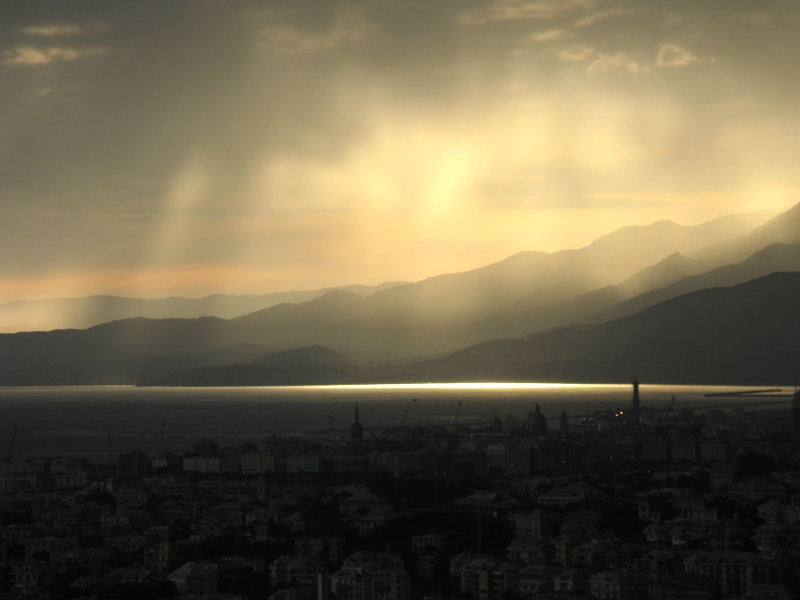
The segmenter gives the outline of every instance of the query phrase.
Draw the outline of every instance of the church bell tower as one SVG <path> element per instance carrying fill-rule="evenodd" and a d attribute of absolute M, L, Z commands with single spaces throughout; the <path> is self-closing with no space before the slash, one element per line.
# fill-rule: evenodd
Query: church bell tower
<path fill-rule="evenodd" d="M 351 446 L 353 447 L 360 448 L 363 444 L 363 427 L 360 423 L 359 409 L 356 403 L 354 418 L 354 422 L 351 427 Z"/>

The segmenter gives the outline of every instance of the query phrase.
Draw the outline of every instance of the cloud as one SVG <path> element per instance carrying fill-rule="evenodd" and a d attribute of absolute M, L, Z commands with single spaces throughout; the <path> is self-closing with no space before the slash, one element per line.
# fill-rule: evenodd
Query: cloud
<path fill-rule="evenodd" d="M 530 39 L 535 42 L 540 43 L 556 41 L 563 39 L 567 34 L 565 30 L 561 29 L 553 29 L 545 31 L 539 33 L 533 34 Z"/>
<path fill-rule="evenodd" d="M 643 72 L 649 69 L 645 66 L 639 65 L 639 63 L 631 58 L 626 54 L 621 52 L 613 54 L 599 54 L 597 59 L 592 62 L 587 68 L 587 73 L 591 75 L 620 70 L 625 70 L 632 74 Z"/>
<path fill-rule="evenodd" d="M 104 53 L 107 49 L 102 47 L 78 49 L 54 47 L 43 49 L 25 46 L 6 52 L 1 64 L 8 67 L 41 66 L 57 62 L 71 62 L 80 59 L 98 55 Z"/>
<path fill-rule="evenodd" d="M 575 26 L 579 28 L 588 27 L 611 18 L 619 16 L 624 16 L 632 13 L 629 11 L 618 9 L 612 9 L 610 10 L 599 11 L 582 18 L 575 22 Z"/>
<path fill-rule="evenodd" d="M 64 24 L 49 24 L 25 27 L 21 30 L 24 34 L 32 36 L 57 37 L 97 34 L 107 32 L 110 28 L 109 24 L 105 22 L 97 22 L 86 25 Z"/>
<path fill-rule="evenodd" d="M 361 44 L 367 42 L 377 28 L 367 20 L 360 11 L 348 10 L 337 15 L 332 25 L 328 30 L 320 32 L 303 31 L 287 25 L 278 25 L 269 27 L 264 30 L 265 41 L 260 45 L 279 54 L 309 54 L 324 51 L 331 50 L 344 45 Z"/>
<path fill-rule="evenodd" d="M 36 26 L 26 27 L 22 29 L 22 32 L 28 35 L 34 35 L 50 37 L 57 36 L 67 36 L 80 34 L 80 28 L 74 25 L 45 25 L 43 26 Z"/>
<path fill-rule="evenodd" d="M 700 62 L 700 58 L 688 51 L 678 46 L 671 44 L 663 44 L 660 49 L 656 65 L 660 67 L 683 67 L 693 63 Z"/>
<path fill-rule="evenodd" d="M 581 45 L 572 45 L 555 53 L 559 59 L 569 61 L 583 61 L 589 58 L 595 54 L 595 50 L 593 48 Z"/>
<path fill-rule="evenodd" d="M 461 14 L 457 21 L 463 25 L 483 25 L 493 21 L 526 20 L 550 20 L 567 13 L 580 9 L 592 8 L 595 4 L 594 0 L 494 0 L 490 6 Z"/>
<path fill-rule="evenodd" d="M 617 9 L 610 10 L 597 11 L 579 19 L 568 27 L 551 29 L 533 34 L 529 37 L 531 41 L 540 43 L 557 41 L 574 37 L 576 30 L 590 27 L 598 23 L 617 16 L 632 14 L 628 11 Z M 589 9 L 591 4 L 582 5 Z"/>

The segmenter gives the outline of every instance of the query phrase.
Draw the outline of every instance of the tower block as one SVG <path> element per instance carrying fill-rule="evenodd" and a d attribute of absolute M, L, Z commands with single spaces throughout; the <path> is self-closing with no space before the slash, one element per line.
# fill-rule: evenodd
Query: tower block
<path fill-rule="evenodd" d="M 630 422 L 631 426 L 638 426 L 640 423 L 640 408 L 639 385 L 638 378 L 635 378 L 632 383 L 633 387 L 633 395 L 631 411 L 630 416 Z"/>

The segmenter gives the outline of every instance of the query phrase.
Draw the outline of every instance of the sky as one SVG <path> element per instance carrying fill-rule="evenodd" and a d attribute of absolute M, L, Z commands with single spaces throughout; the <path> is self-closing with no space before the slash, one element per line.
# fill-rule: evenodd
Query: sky
<path fill-rule="evenodd" d="M 514 0 L 232 1 L 6 0 L 0 4 L 0 301 L 109 293 L 143 297 L 268 292 L 421 278 L 483 266 L 524 250 L 554 251 L 583 245 L 621 226 L 670 219 L 687 226 L 730 213 L 786 208 L 800 200 L 800 121 L 799 2 L 760 0 Z"/>

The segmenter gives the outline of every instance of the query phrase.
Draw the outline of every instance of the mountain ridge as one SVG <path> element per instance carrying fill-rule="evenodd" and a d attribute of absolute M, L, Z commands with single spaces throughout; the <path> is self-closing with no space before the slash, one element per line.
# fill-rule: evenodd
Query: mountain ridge
<path fill-rule="evenodd" d="M 800 325 L 795 308 L 800 300 L 800 272 L 780 272 L 730 287 L 707 288 L 670 299 L 632 315 L 597 325 L 566 327 L 519 339 L 489 341 L 455 353 L 443 359 L 415 365 L 416 377 L 425 374 L 440 381 L 471 374 L 468 379 L 484 378 L 501 381 L 590 381 L 598 383 L 624 380 L 635 374 L 657 383 L 788 384 L 800 370 Z M 682 319 L 691 322 L 683 328 L 675 325 Z M 728 361 L 735 361 L 738 367 L 730 370 Z M 673 350 L 671 357 L 665 354 L 665 346 Z M 781 372 L 775 365 L 786 365 L 785 372 Z"/>
<path fill-rule="evenodd" d="M 517 337 L 557 326 L 572 325 L 618 304 L 626 295 L 697 270 L 703 262 L 682 253 L 710 240 L 709 230 L 715 235 L 732 236 L 725 223 L 745 227 L 739 216 L 687 228 L 666 221 L 650 226 L 624 228 L 598 241 L 595 247 L 606 248 L 596 255 L 588 247 L 549 255 L 534 252 L 517 254 L 498 263 L 462 273 L 437 276 L 416 284 L 399 285 L 365 296 L 342 289 L 332 290 L 303 304 L 282 303 L 229 320 L 212 317 L 193 319 L 125 319 L 81 330 L 0 335 L 0 382 L 56 382 L 71 370 L 94 381 L 111 382 L 114 377 L 101 373 L 104 364 L 125 383 L 156 380 L 179 368 L 193 368 L 188 357 L 205 355 L 240 344 L 269 347 L 276 352 L 321 345 L 361 363 L 378 364 L 392 363 L 402 371 L 410 356 L 443 355 L 492 339 Z M 608 278 L 608 272 L 583 278 L 588 266 L 619 257 L 626 265 L 614 267 L 616 276 L 627 272 L 644 261 L 649 252 L 661 260 L 624 277 L 619 284 L 602 286 L 582 293 Z M 679 231 L 679 239 L 663 244 L 662 233 Z M 247 353 L 247 361 L 259 358 Z M 69 382 L 81 377 L 69 374 Z"/>
<path fill-rule="evenodd" d="M 397 367 L 375 366 L 359 367 L 345 360 L 320 370 L 308 362 L 304 367 L 264 369 L 262 365 L 235 365 L 185 370 L 172 374 L 158 383 L 165 385 L 292 385 L 300 383 L 332 384 L 434 382 L 524 382 L 600 383 L 625 381 L 636 375 L 652 383 L 679 383 L 747 385 L 789 385 L 800 370 L 800 323 L 796 308 L 800 303 L 800 272 L 778 272 L 734 286 L 707 288 L 665 300 L 638 313 L 601 324 L 564 327 L 522 338 L 487 341 L 437 359 Z"/>
<path fill-rule="evenodd" d="M 58 329 L 84 329 L 115 320 L 140 317 L 151 318 L 198 318 L 206 316 L 233 318 L 281 303 L 300 303 L 319 297 L 332 290 L 339 289 L 362 295 L 367 295 L 395 286 L 404 285 L 408 282 L 393 281 L 373 286 L 351 285 L 307 291 L 278 292 L 260 295 L 248 294 L 244 295 L 214 294 L 198 298 L 188 298 L 173 296 L 152 299 L 117 296 L 101 294 L 77 298 L 55 298 L 39 300 L 19 300 L 0 304 L 0 333 L 12 333 L 26 331 L 50 331 Z"/>

